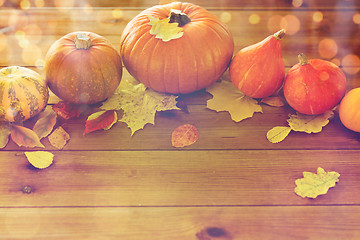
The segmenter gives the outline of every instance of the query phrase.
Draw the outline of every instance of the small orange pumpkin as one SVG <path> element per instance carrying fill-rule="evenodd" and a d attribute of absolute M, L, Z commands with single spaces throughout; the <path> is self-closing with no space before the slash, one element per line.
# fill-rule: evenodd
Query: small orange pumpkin
<path fill-rule="evenodd" d="M 174 2 L 166 5 L 158 5 L 145 10 L 138 15 L 129 22 L 123 32 L 120 44 L 120 51 L 125 66 L 131 75 L 146 86 L 160 92 L 166 92 L 175 94 L 182 93 L 188 93 L 196 91 L 206 87 L 215 82 L 225 71 L 233 55 L 234 45 L 233 39 L 229 29 L 221 20 L 203 8 L 199 6 L 189 3 Z M 162 20 L 169 18 L 169 23 L 178 23 L 178 27 L 182 27 L 183 35 L 179 38 L 165 41 L 150 33 L 152 27 L 150 24 L 150 18 L 154 18 Z"/>
<path fill-rule="evenodd" d="M 358 132 L 360 132 L 360 88 L 357 88 L 350 90 L 344 97 L 341 101 L 339 109 L 339 113 L 340 119 L 344 126 L 351 130 Z"/>
<path fill-rule="evenodd" d="M 45 63 L 45 71 L 46 77 L 50 90 L 61 99 L 65 101 L 77 104 L 93 104 L 101 101 L 112 95 L 120 83 L 122 75 L 122 63 L 120 55 L 116 51 L 108 40 L 97 34 L 90 32 L 74 32 L 66 35 L 55 42 L 50 48 L 46 56 Z"/>
<path fill-rule="evenodd" d="M 16 66 L 11 66 L 0 69 L 0 120 L 5 120 L 9 122 L 19 122 L 24 121 L 34 116 L 42 111 L 47 104 L 49 96 L 48 88 L 45 82 L 38 73 L 27 68 Z"/>

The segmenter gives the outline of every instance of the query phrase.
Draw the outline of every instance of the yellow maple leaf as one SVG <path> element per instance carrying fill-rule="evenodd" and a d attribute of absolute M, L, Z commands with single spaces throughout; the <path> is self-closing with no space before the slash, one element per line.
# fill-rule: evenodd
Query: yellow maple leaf
<path fill-rule="evenodd" d="M 43 169 L 48 167 L 52 164 L 54 155 L 52 153 L 45 151 L 34 151 L 32 152 L 25 152 L 25 154 L 27 158 L 31 165 L 32 165 L 36 168 Z"/>
<path fill-rule="evenodd" d="M 291 128 L 289 127 L 278 126 L 273 128 L 267 132 L 267 139 L 272 143 L 277 143 L 283 141 L 288 135 L 291 131 Z"/>
<path fill-rule="evenodd" d="M 131 136 L 137 131 L 144 128 L 145 125 L 149 123 L 155 125 L 155 115 L 157 111 L 164 111 L 168 110 L 179 109 L 176 105 L 176 100 L 177 96 L 163 93 L 159 93 L 147 88 L 141 83 L 139 83 L 133 79 L 123 80 L 116 92 L 106 100 L 100 108 L 106 110 L 122 110 L 125 112 L 119 121 L 126 123 L 132 132 Z"/>
<path fill-rule="evenodd" d="M 336 183 L 340 180 L 338 179 L 340 175 L 340 174 L 336 172 L 325 172 L 326 171 L 322 168 L 320 166 L 317 170 L 317 174 L 309 172 L 303 172 L 303 174 L 304 178 L 298 179 L 294 182 L 297 186 L 295 189 L 295 193 L 300 196 L 304 198 L 306 197 L 311 198 L 315 198 L 320 195 L 326 194 L 329 188 L 334 187 Z"/>
<path fill-rule="evenodd" d="M 323 114 L 317 115 L 306 115 L 298 113 L 295 115 L 289 115 L 290 118 L 287 120 L 292 130 L 297 131 L 309 133 L 316 133 L 321 132 L 323 127 L 327 125 L 329 123 L 329 119 L 334 115 L 333 111 L 328 111 Z"/>
<path fill-rule="evenodd" d="M 150 20 L 148 24 L 152 26 L 149 34 L 155 35 L 155 38 L 158 38 L 165 42 L 182 37 L 183 36 L 183 32 L 181 27 L 178 27 L 178 23 L 169 23 L 170 19 L 168 18 L 161 19 L 155 18 L 151 16 L 148 16 L 149 20 Z"/>
<path fill-rule="evenodd" d="M 262 108 L 255 99 L 250 98 L 241 92 L 234 86 L 232 82 L 226 81 L 220 81 L 222 82 L 217 82 L 211 85 L 211 86 L 205 90 L 214 96 L 207 101 L 207 108 L 214 110 L 218 112 L 223 111 L 229 112 L 233 121 L 238 122 L 248 118 L 252 117 L 255 112 L 262 112 Z"/>

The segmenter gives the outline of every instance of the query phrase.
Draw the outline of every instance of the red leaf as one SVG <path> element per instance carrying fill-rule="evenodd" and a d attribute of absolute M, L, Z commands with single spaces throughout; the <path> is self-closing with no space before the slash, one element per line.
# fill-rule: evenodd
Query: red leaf
<path fill-rule="evenodd" d="M 71 118 L 78 118 L 83 113 L 87 110 L 88 106 L 84 105 L 79 105 L 68 103 L 69 102 L 60 101 L 52 107 L 54 111 L 55 111 L 57 115 L 67 120 Z"/>
<path fill-rule="evenodd" d="M 115 110 L 110 110 L 106 111 L 100 111 L 93 114 L 89 116 L 86 122 L 85 130 L 83 134 L 84 135 L 91 132 L 102 129 L 108 130 L 109 129 L 116 123 L 117 119 L 117 115 Z"/>
<path fill-rule="evenodd" d="M 196 142 L 199 136 L 198 130 L 194 126 L 189 124 L 185 124 L 176 128 L 172 133 L 172 146 L 175 147 L 182 147 L 191 145 Z"/>
<path fill-rule="evenodd" d="M 53 129 L 56 123 L 57 114 L 52 110 L 48 111 L 47 112 L 48 108 L 47 110 L 41 113 L 40 116 L 40 117 L 33 127 L 33 131 L 38 135 L 39 139 L 41 139 L 49 135 Z"/>
<path fill-rule="evenodd" d="M 45 148 L 45 146 L 41 143 L 39 138 L 35 132 L 25 127 L 16 125 L 12 125 L 11 130 L 11 138 L 18 146 L 31 147 L 40 147 Z"/>

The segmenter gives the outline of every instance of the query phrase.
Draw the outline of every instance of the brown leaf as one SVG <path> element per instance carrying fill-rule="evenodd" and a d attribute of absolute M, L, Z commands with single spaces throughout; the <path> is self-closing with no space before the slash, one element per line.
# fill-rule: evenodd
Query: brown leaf
<path fill-rule="evenodd" d="M 259 102 L 262 103 L 266 104 L 270 106 L 276 107 L 280 107 L 285 106 L 285 104 L 284 99 L 279 96 L 269 96 L 271 97 L 264 98 Z"/>
<path fill-rule="evenodd" d="M 195 126 L 189 124 L 185 124 L 176 128 L 172 133 L 172 146 L 175 147 L 182 147 L 191 145 L 196 142 L 199 136 L 198 130 L 197 130 Z"/>
<path fill-rule="evenodd" d="M 60 101 L 52 107 L 56 114 L 66 120 L 70 119 L 71 118 L 77 118 L 81 116 L 81 114 L 87 111 L 88 107 L 87 105 L 78 105 L 62 101 Z"/>
<path fill-rule="evenodd" d="M 38 135 L 39 139 L 41 139 L 49 135 L 53 129 L 56 123 L 57 118 L 57 114 L 52 110 L 50 109 L 49 111 L 47 108 L 47 110 L 41 113 L 38 120 L 35 124 L 33 128 L 33 131 Z"/>
<path fill-rule="evenodd" d="M 45 146 L 41 143 L 39 138 L 36 133 L 32 130 L 22 126 L 16 125 L 12 125 L 11 130 L 11 138 L 18 146 L 31 147 L 40 147 L 45 148 Z"/>
<path fill-rule="evenodd" d="M 51 135 L 49 135 L 48 139 L 51 145 L 58 149 L 62 149 L 66 144 L 69 139 L 70 141 L 70 137 L 68 133 L 60 126 L 61 127 L 56 128 Z"/>
<path fill-rule="evenodd" d="M 84 135 L 91 132 L 102 129 L 107 130 L 111 128 L 117 121 L 117 114 L 115 110 L 109 110 L 107 111 L 100 111 L 93 114 L 89 116 L 86 122 L 86 126 L 83 135 Z"/>
<path fill-rule="evenodd" d="M 0 122 L 0 148 L 4 148 L 7 144 L 9 140 L 10 133 L 11 133 L 9 124 L 6 122 Z"/>

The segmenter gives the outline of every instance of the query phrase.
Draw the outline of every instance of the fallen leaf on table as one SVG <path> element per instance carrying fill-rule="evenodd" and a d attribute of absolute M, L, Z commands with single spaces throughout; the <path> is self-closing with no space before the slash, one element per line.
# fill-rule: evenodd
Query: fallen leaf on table
<path fill-rule="evenodd" d="M 117 114 L 115 110 L 109 110 L 105 111 L 101 111 L 94 113 L 87 118 L 85 129 L 83 135 L 84 135 L 91 132 L 102 129 L 107 130 L 111 128 L 117 121 Z"/>
<path fill-rule="evenodd" d="M 178 27 L 178 23 L 169 23 L 170 19 L 171 18 L 165 18 L 160 20 L 160 19 L 152 17 L 153 16 L 148 16 L 149 20 L 150 20 L 149 25 L 151 25 L 150 34 L 155 35 L 155 38 L 158 38 L 165 42 L 182 37 L 183 36 L 183 32 L 181 27 Z"/>
<path fill-rule="evenodd" d="M 259 102 L 262 103 L 266 104 L 270 106 L 277 107 L 281 107 L 285 105 L 284 100 L 279 96 L 269 96 L 271 97 L 264 98 Z"/>
<path fill-rule="evenodd" d="M 292 130 L 297 131 L 309 133 L 317 133 L 322 131 L 322 128 L 328 124 L 331 117 L 333 117 L 334 113 L 333 111 L 328 111 L 323 114 L 319 115 L 306 115 L 298 113 L 295 115 L 289 115 L 290 118 L 287 120 Z"/>
<path fill-rule="evenodd" d="M 48 139 L 51 145 L 58 149 L 62 149 L 66 144 L 69 139 L 70 141 L 70 137 L 68 133 L 60 126 L 54 130 L 52 134 L 49 135 Z"/>
<path fill-rule="evenodd" d="M 9 140 L 10 132 L 11 134 L 11 129 L 8 123 L 6 122 L 2 122 L 1 120 L 0 125 L 0 148 L 4 148 L 7 144 Z"/>
<path fill-rule="evenodd" d="M 199 136 L 198 129 L 197 131 L 196 127 L 190 124 L 186 124 L 176 128 L 172 133 L 172 146 L 175 147 L 182 147 L 191 145 L 196 142 Z"/>
<path fill-rule="evenodd" d="M 70 119 L 71 118 L 77 118 L 81 116 L 81 114 L 82 114 L 88 110 L 88 106 L 86 105 L 80 105 L 72 104 L 68 102 L 60 101 L 52 107 L 56 114 L 66 120 Z"/>
<path fill-rule="evenodd" d="M 232 82 L 224 81 L 220 82 L 216 82 L 206 89 L 206 91 L 213 95 L 213 98 L 207 101 L 207 108 L 217 111 L 228 111 L 230 114 L 233 121 L 238 122 L 242 121 L 244 119 L 252 117 L 255 112 L 263 112 L 261 107 L 256 100 L 249 97 L 245 95 L 241 92 L 234 86 Z"/>
<path fill-rule="evenodd" d="M 45 146 L 41 143 L 39 138 L 37 134 L 32 130 L 22 126 L 16 125 L 12 125 L 11 130 L 11 138 L 18 146 L 31 147 L 40 147 L 45 148 Z"/>
<path fill-rule="evenodd" d="M 329 188 L 334 187 L 336 183 L 340 180 L 338 179 L 340 175 L 340 174 L 336 172 L 325 172 L 326 171 L 322 168 L 320 166 L 317 170 L 317 174 L 309 172 L 303 172 L 303 174 L 304 178 L 298 179 L 294 182 L 297 186 L 295 189 L 295 193 L 300 196 L 304 198 L 306 197 L 311 198 L 315 198 L 320 195 L 326 194 Z"/>
<path fill-rule="evenodd" d="M 291 128 L 289 127 L 278 126 L 273 128 L 267 132 L 267 139 L 272 143 L 277 143 L 282 141 L 288 136 L 291 131 Z"/>
<path fill-rule="evenodd" d="M 106 100 L 100 108 L 104 110 L 123 110 L 124 112 L 122 117 L 119 121 L 126 123 L 131 130 L 131 136 L 137 131 L 144 128 L 147 123 L 154 124 L 155 115 L 157 111 L 164 111 L 168 110 L 179 109 L 176 105 L 176 100 L 177 96 L 163 93 L 159 93 L 147 88 L 142 84 L 133 79 L 128 80 L 122 80 L 119 87 L 116 92 Z"/>
<path fill-rule="evenodd" d="M 43 169 L 48 167 L 53 163 L 53 159 L 54 155 L 52 153 L 45 151 L 36 151 L 32 152 L 25 152 L 25 154 L 27 158 L 31 165 L 32 165 L 36 168 Z"/>
<path fill-rule="evenodd" d="M 49 135 L 53 129 L 56 123 L 57 118 L 57 114 L 51 109 L 46 109 L 45 111 L 39 114 L 39 118 L 35 124 L 33 128 L 33 131 L 38 135 L 39 139 L 41 139 Z"/>

